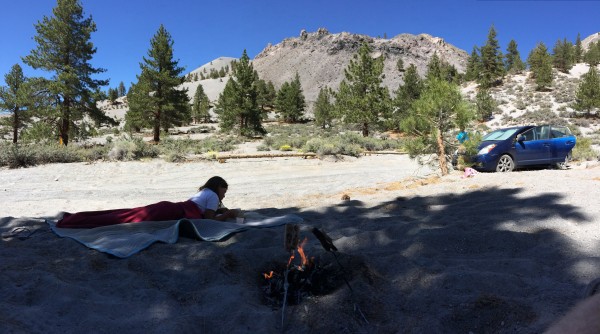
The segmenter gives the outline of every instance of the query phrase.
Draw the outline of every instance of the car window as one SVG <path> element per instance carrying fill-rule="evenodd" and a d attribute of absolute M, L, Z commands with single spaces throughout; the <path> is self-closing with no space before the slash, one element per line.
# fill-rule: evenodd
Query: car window
<path fill-rule="evenodd" d="M 550 133 L 550 126 L 546 125 L 542 126 L 538 126 L 534 128 L 535 135 L 535 139 L 538 140 L 549 139 Z"/>
<path fill-rule="evenodd" d="M 558 138 L 571 136 L 571 132 L 567 127 L 561 126 L 552 126 L 551 128 L 550 135 L 551 133 L 551 138 Z"/>
<path fill-rule="evenodd" d="M 500 129 L 495 131 L 494 131 L 486 135 L 482 138 L 483 141 L 496 140 L 504 140 L 512 136 L 518 129 Z"/>
<path fill-rule="evenodd" d="M 536 128 L 532 128 L 520 134 L 520 135 L 518 136 L 523 138 L 523 141 L 528 141 L 535 140 L 536 136 Z"/>

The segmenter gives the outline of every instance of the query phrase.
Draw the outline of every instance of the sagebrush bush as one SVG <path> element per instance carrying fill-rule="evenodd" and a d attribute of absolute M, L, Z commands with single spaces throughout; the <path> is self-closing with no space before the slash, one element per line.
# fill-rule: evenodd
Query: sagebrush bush
<path fill-rule="evenodd" d="M 578 137 L 576 144 L 572 152 L 572 159 L 576 161 L 590 161 L 599 159 L 599 152 L 595 151 L 592 147 L 592 139 L 584 137 Z"/>

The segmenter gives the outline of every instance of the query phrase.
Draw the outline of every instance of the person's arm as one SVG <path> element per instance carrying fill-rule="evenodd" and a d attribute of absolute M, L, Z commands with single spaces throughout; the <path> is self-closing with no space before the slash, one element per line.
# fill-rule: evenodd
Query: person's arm
<path fill-rule="evenodd" d="M 237 217 L 237 210 L 230 210 L 226 209 L 222 211 L 220 209 L 216 211 L 208 209 L 202 214 L 205 219 L 209 219 L 221 221 L 224 221 L 230 218 L 234 218 Z"/>

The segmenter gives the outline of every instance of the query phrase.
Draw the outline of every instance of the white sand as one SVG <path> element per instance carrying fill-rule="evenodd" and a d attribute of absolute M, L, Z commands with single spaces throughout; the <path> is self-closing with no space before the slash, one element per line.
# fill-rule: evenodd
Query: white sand
<path fill-rule="evenodd" d="M 223 164 L 215 162 L 172 164 L 160 161 L 48 165 L 0 172 L 0 233 L 7 233 L 20 226 L 36 232 L 28 239 L 4 237 L 0 241 L 0 332 L 182 332 L 281 333 L 282 309 L 264 305 L 261 273 L 287 261 L 288 255 L 283 249 L 283 227 L 243 232 L 221 242 L 201 242 L 183 238 L 175 245 L 157 244 L 127 259 L 118 259 L 53 234 L 40 217 L 55 217 L 58 213 L 137 206 L 164 200 L 185 200 L 211 175 L 222 175 L 230 184 L 225 204 L 271 216 L 293 213 L 306 219 L 300 231 L 308 238 L 307 253 L 322 264 L 335 263 L 308 230 L 315 225 L 331 235 L 355 295 L 343 284 L 330 294 L 303 299 L 302 304 L 285 308 L 283 333 L 396 333 L 529 333 L 540 332 L 581 299 L 586 284 L 600 275 L 600 167 L 573 166 L 570 170 L 531 170 L 506 174 L 482 173 L 464 180 L 458 172 L 438 179 L 403 155 L 380 155 L 335 162 L 301 158 L 230 160 Z M 369 324 L 353 309 L 356 302 Z M 346 193 L 352 200 L 340 200 Z"/>

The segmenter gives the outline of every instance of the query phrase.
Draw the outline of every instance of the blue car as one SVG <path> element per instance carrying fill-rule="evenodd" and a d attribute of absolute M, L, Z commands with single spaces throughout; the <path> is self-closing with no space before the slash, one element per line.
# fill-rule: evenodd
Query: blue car
<path fill-rule="evenodd" d="M 576 138 L 566 126 L 541 125 L 539 126 L 523 126 L 498 129 L 484 136 L 481 143 L 478 147 L 478 154 L 472 158 L 475 169 L 487 171 L 509 172 L 519 167 L 537 165 L 555 165 L 560 168 L 565 168 L 571 157 L 571 152 L 576 143 Z"/>

